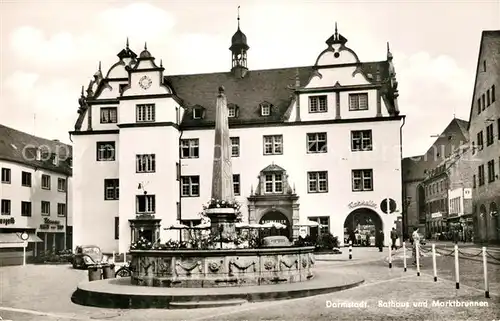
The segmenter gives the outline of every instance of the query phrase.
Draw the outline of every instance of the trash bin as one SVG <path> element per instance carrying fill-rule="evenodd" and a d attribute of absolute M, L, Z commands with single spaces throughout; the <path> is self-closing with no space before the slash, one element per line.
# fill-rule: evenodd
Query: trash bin
<path fill-rule="evenodd" d="M 96 265 L 92 265 L 88 267 L 88 275 L 89 281 L 101 280 L 101 273 L 102 272 L 101 267 L 100 267 Z"/>
<path fill-rule="evenodd" d="M 114 272 L 115 265 L 113 264 L 107 264 L 103 266 L 103 279 L 107 279 L 114 278 L 115 276 L 115 270 Z"/>

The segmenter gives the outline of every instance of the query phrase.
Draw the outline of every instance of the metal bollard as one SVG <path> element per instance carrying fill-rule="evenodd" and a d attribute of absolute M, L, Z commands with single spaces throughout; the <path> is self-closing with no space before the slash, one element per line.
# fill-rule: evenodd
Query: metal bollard
<path fill-rule="evenodd" d="M 416 254 L 416 258 L 417 272 L 417 276 L 420 276 L 420 244 L 418 240 L 415 240 Z"/>
<path fill-rule="evenodd" d="M 432 244 L 432 260 L 433 266 L 434 278 L 434 282 L 437 282 L 437 272 L 436 259 L 435 244 Z"/>
<path fill-rule="evenodd" d="M 408 271 L 407 270 L 406 252 L 406 243 L 407 242 L 403 241 L 403 252 L 404 268 L 404 272 Z"/>
<path fill-rule="evenodd" d="M 352 259 L 352 240 L 350 240 L 349 243 L 349 259 Z"/>
<path fill-rule="evenodd" d="M 454 248 L 455 252 L 455 269 L 456 285 L 456 289 L 459 289 L 459 260 L 458 245 L 455 244 Z"/>
<path fill-rule="evenodd" d="M 389 267 L 391 270 L 392 266 L 392 248 L 393 247 L 389 246 L 389 252 L 388 250 L 389 256 Z"/>
<path fill-rule="evenodd" d="M 484 276 L 485 297 L 486 298 L 490 298 L 489 292 L 489 288 L 487 272 L 487 264 L 486 251 L 486 247 L 482 247 L 483 264 Z"/>

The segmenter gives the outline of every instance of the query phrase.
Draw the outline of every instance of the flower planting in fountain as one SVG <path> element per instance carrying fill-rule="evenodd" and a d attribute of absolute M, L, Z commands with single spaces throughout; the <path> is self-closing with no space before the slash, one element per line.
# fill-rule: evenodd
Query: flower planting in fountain
<path fill-rule="evenodd" d="M 221 200 L 212 198 L 206 205 L 203 205 L 203 210 L 219 208 L 231 208 L 235 210 L 235 211 L 239 213 L 241 206 L 236 200 L 230 201 Z"/>

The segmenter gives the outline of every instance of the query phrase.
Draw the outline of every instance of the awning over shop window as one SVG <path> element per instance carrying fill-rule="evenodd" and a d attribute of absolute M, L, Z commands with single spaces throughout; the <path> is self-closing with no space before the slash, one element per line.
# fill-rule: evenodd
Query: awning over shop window
<path fill-rule="evenodd" d="M 35 243 L 39 242 L 43 242 L 43 240 L 39 238 L 36 234 L 28 233 L 29 237 L 27 241 L 30 243 L 32 242 Z M 18 235 L 19 237 L 20 239 L 20 234 Z"/>
<path fill-rule="evenodd" d="M 23 241 L 18 237 L 16 233 L 0 233 L 0 248 L 20 247 L 23 247 Z"/>

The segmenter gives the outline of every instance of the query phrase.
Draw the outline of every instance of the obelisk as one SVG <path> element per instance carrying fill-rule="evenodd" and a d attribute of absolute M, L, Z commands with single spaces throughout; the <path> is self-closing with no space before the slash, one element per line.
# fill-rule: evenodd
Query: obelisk
<path fill-rule="evenodd" d="M 216 102 L 216 111 L 214 141 L 213 175 L 212 178 L 212 199 L 227 202 L 234 202 L 233 184 L 231 160 L 231 143 L 229 133 L 228 117 L 227 100 L 224 92 L 224 88 L 220 86 Z M 226 208 L 223 206 L 207 209 L 206 212 L 211 221 L 211 233 L 217 235 L 220 241 L 217 247 L 224 248 L 231 248 L 235 246 L 231 241 L 236 234 L 235 224 L 236 216 L 236 212 L 234 208 Z"/>

